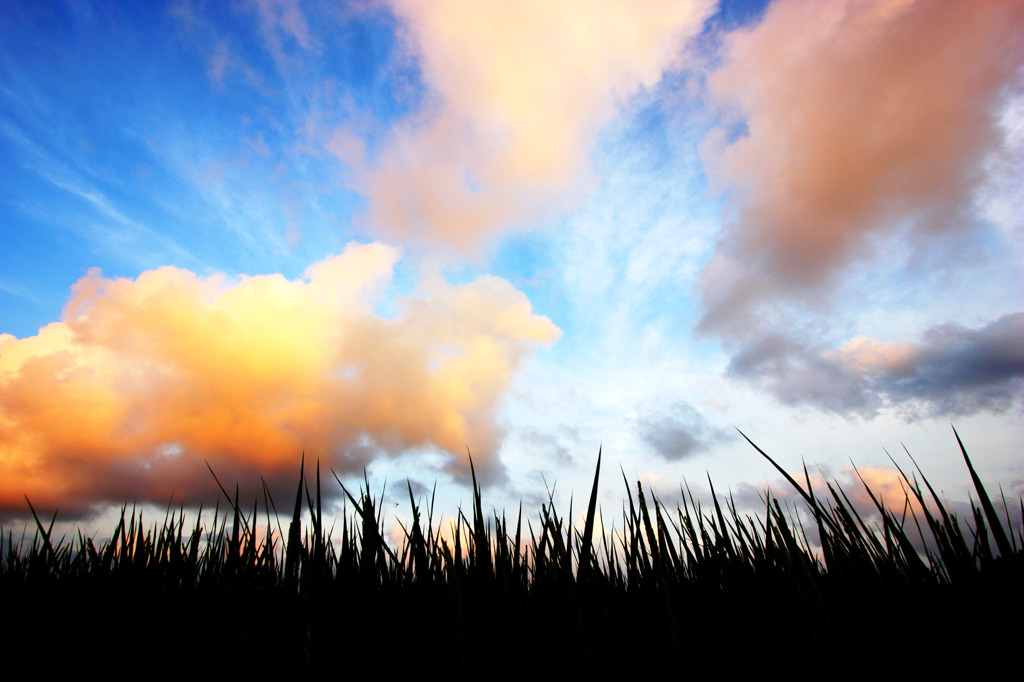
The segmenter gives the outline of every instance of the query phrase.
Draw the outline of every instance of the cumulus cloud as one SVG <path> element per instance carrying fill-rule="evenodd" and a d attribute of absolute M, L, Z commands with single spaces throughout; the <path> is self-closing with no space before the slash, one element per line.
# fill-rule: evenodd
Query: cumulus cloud
<path fill-rule="evenodd" d="M 300 453 L 343 471 L 360 470 L 373 457 L 429 445 L 453 453 L 450 469 L 460 475 L 467 446 L 472 449 L 478 473 L 493 480 L 503 474 L 495 455 L 503 435 L 494 413 L 518 365 L 534 348 L 552 343 L 561 333 L 548 319 L 534 314 L 526 297 L 501 278 L 485 276 L 460 287 L 431 279 L 412 297 L 399 299 L 393 318 L 374 312 L 399 257 L 395 248 L 378 243 L 348 246 L 342 254 L 311 265 L 298 280 L 270 275 L 231 279 L 221 275 L 202 276 L 171 266 L 145 272 L 135 279 L 107 279 L 94 270 L 75 284 L 61 320 L 24 339 L 0 334 L 0 510 L 22 510 L 26 493 L 33 502 L 75 512 L 102 501 L 178 499 L 191 502 L 211 493 L 214 485 L 202 461 L 208 460 L 223 477 L 258 484 L 258 475 L 293 486 Z"/>
<path fill-rule="evenodd" d="M 703 272 L 704 330 L 740 334 L 756 319 L 758 308 L 778 297 L 820 297 L 844 265 L 869 255 L 873 244 L 885 236 L 904 232 L 921 244 L 935 235 L 964 230 L 980 222 L 971 214 L 974 196 L 986 186 L 985 163 L 1007 143 L 999 120 L 1024 66 L 1024 5 L 1013 0 L 971 3 L 900 0 L 846 0 L 823 4 L 780 0 L 768 6 L 760 23 L 725 36 L 722 65 L 708 76 L 709 91 L 730 115 L 730 131 L 716 130 L 705 140 L 703 151 L 712 180 L 728 194 L 732 208 L 713 257 Z"/>
<path fill-rule="evenodd" d="M 698 32 L 715 4 L 710 0 L 659 0 L 643 3 L 609 0 L 482 2 L 471 0 L 392 0 L 391 5 L 406 27 L 406 45 L 418 57 L 423 79 L 430 92 L 422 112 L 393 130 L 376 162 L 363 170 L 360 183 L 369 200 L 368 223 L 394 237 L 434 241 L 469 250 L 502 229 L 525 224 L 572 197 L 575 188 L 588 173 L 588 151 L 598 129 L 612 118 L 618 104 L 643 88 L 653 87 L 677 57 L 683 41 Z"/>
<path fill-rule="evenodd" d="M 859 335 L 837 348 L 812 347 L 782 335 L 766 336 L 743 346 L 730 362 L 729 373 L 751 381 L 787 405 L 803 404 L 840 414 L 872 416 L 890 405 L 907 416 L 967 415 L 982 411 L 1000 412 L 1024 405 L 1024 312 L 1004 316 L 975 330 L 950 323 L 927 328 L 918 342 L 885 342 Z"/>
<path fill-rule="evenodd" d="M 660 456 L 666 460 L 677 460 L 696 455 L 723 438 L 723 432 L 709 424 L 699 411 L 683 401 L 677 401 L 666 409 L 660 410 L 643 409 L 637 411 L 636 424 L 640 437 Z"/>

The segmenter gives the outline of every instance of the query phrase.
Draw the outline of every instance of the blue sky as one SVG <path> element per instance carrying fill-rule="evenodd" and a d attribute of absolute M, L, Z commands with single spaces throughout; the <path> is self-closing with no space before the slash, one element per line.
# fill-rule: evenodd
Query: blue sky
<path fill-rule="evenodd" d="M 292 485 L 303 450 L 355 484 L 365 466 L 377 483 L 410 481 L 422 495 L 438 482 L 439 507 L 450 513 L 467 496 L 468 447 L 494 507 L 538 506 L 555 481 L 558 501 L 587 491 L 597 452 L 671 501 L 685 478 L 699 494 L 707 478 L 749 500 L 780 479 L 739 435 L 739 428 L 791 470 L 808 464 L 852 487 L 851 458 L 881 486 L 899 491 L 888 456 L 907 448 L 952 499 L 965 501 L 967 478 L 949 425 L 956 424 L 983 478 L 1015 498 L 1024 492 L 1024 194 L 1024 56 L 1021 3 L 847 2 L 385 2 L 12 2 L 0 8 L 0 503 L 3 515 L 22 515 L 24 495 L 81 519 L 127 500 L 198 503 L 217 494 L 204 463 L 250 486 L 262 475 L 282 491 Z M 623 492 L 617 466 L 605 466 L 602 503 L 614 513 Z"/>

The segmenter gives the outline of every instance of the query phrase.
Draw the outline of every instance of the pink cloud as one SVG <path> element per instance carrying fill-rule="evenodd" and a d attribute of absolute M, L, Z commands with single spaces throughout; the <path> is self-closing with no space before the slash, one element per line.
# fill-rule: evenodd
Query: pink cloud
<path fill-rule="evenodd" d="M 851 0 L 822 3 L 780 0 L 769 5 L 760 24 L 725 36 L 722 65 L 708 77 L 711 92 L 745 127 L 745 133 L 732 140 L 721 130 L 705 139 L 704 152 L 710 174 L 736 208 L 704 273 L 705 328 L 723 330 L 747 326 L 756 306 L 783 294 L 818 295 L 845 264 L 870 254 L 875 238 L 909 229 L 914 238 L 924 242 L 934 235 L 969 229 L 978 222 L 971 214 L 972 198 L 983 182 L 984 160 L 1004 142 L 998 119 L 1007 89 L 1019 78 L 1024 62 L 1024 4 L 1010 0 L 976 3 L 899 0 Z"/>
<path fill-rule="evenodd" d="M 438 242 L 469 250 L 499 231 L 523 225 L 570 201 L 588 172 L 588 154 L 597 130 L 611 119 L 620 103 L 644 88 L 653 87 L 678 56 L 683 41 L 700 30 L 713 5 L 711 1 L 679 2 L 470 2 L 450 0 L 431 2 L 396 0 L 390 4 L 407 26 L 406 42 L 411 52 L 419 55 L 423 78 L 431 91 L 425 111 L 395 129 L 376 164 L 363 175 L 362 185 L 370 200 L 368 223 L 390 235 Z"/>

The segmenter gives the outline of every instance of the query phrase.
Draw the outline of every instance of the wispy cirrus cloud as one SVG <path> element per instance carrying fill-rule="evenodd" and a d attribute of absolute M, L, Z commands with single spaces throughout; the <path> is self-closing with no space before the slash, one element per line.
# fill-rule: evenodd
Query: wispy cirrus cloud
<path fill-rule="evenodd" d="M 341 471 L 359 470 L 375 457 L 425 446 L 453 453 L 448 469 L 463 475 L 465 448 L 472 448 L 479 475 L 491 481 L 504 475 L 496 453 L 504 434 L 495 417 L 498 404 L 519 363 L 535 348 L 552 343 L 561 333 L 547 318 L 533 314 L 528 300 L 503 279 L 485 276 L 462 286 L 426 281 L 414 297 L 399 299 L 397 315 L 383 318 L 374 309 L 399 257 L 396 249 L 379 243 L 349 246 L 343 254 L 315 263 L 296 281 L 271 274 L 232 280 L 220 275 L 200 276 L 172 266 L 144 272 L 136 279 L 106 279 L 94 270 L 75 285 L 63 318 L 26 339 L 0 334 L 0 509 L 22 512 L 24 494 L 35 502 L 79 513 L 91 504 L 128 498 L 166 502 L 169 496 L 194 502 L 212 491 L 204 459 L 229 477 L 256 485 L 261 474 L 274 485 L 294 479 L 298 456 L 303 452 Z"/>

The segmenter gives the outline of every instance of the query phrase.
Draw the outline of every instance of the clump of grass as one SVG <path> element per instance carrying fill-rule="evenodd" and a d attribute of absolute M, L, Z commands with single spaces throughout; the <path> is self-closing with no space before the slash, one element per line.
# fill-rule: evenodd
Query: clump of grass
<path fill-rule="evenodd" d="M 268 490 L 263 487 L 264 532 L 258 532 L 259 504 L 246 509 L 221 485 L 228 510 L 214 509 L 212 527 L 186 521 L 184 509 L 168 510 L 161 524 L 145 524 L 141 513 L 123 507 L 113 537 L 97 545 L 90 537 L 53 538 L 53 518 L 46 523 L 29 504 L 36 526 L 31 540 L 1 534 L 0 593 L 20 623 L 6 635 L 15 650 L 34 656 L 57 646 L 81 657 L 109 655 L 145 664 L 152 651 L 215 645 L 232 667 L 246 662 L 310 670 L 337 666 L 349 671 L 415 672 L 440 665 L 460 679 L 509 678 L 540 674 L 521 662 L 526 651 L 551 651 L 542 674 L 632 674 L 647 660 L 657 659 L 657 669 L 677 672 L 772 659 L 799 645 L 803 662 L 828 662 L 865 637 L 878 636 L 888 621 L 903 630 L 886 638 L 919 653 L 960 650 L 979 656 L 1012 643 L 1013 629 L 997 626 L 997 614 L 1021 612 L 1024 534 L 1011 526 L 1005 498 L 1001 518 L 959 443 L 979 500 L 965 524 L 943 504 L 919 469 L 910 477 L 900 469 L 908 500 L 898 515 L 865 486 L 881 521 L 870 525 L 836 482 L 827 484 L 828 498 L 816 495 L 805 468 L 803 485 L 751 443 L 787 480 L 807 506 L 820 555 L 795 511 L 767 493 L 762 516 L 741 515 L 732 496 L 721 500 L 712 486 L 710 510 L 688 493 L 673 511 L 637 482 L 635 494 L 628 482 L 621 530 L 595 537 L 600 453 L 581 533 L 556 512 L 552 493 L 541 507 L 537 529 L 518 510 L 513 528 L 504 513 L 485 515 L 474 468 L 471 518 L 458 511 L 452 543 L 435 529 L 433 494 L 425 521 L 410 488 L 411 521 L 399 550 L 385 542 L 380 498 L 372 496 L 368 480 L 353 494 L 334 476 L 354 512 L 342 516 L 340 540 L 324 525 L 320 470 L 308 481 L 303 462 L 286 534 Z"/>

